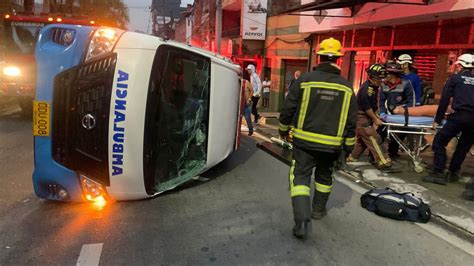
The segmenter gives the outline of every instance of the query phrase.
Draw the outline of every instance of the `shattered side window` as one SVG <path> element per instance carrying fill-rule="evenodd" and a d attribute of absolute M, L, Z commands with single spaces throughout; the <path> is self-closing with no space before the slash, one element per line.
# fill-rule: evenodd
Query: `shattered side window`
<path fill-rule="evenodd" d="M 163 46 L 158 49 L 158 54 L 154 61 L 159 67 L 154 67 L 147 106 L 147 114 L 154 113 L 153 128 L 146 127 L 147 132 L 152 132 L 153 136 L 148 136 L 153 140 L 147 142 L 147 136 L 144 137 L 146 145 L 153 143 L 150 159 L 153 161 L 148 164 L 153 170 L 153 185 L 155 193 L 170 189 L 181 183 L 190 179 L 199 174 L 206 165 L 208 128 L 210 65 L 210 59 L 181 49 L 168 46 Z M 155 103 L 150 103 L 150 97 L 155 98 Z M 149 109 L 154 109 L 151 113 Z"/>

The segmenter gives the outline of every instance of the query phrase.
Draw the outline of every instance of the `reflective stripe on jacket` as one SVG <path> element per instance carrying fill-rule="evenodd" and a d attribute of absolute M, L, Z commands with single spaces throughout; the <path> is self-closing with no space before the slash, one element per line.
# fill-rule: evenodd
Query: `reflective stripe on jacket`
<path fill-rule="evenodd" d="M 285 101 L 283 108 L 280 114 L 280 131 L 288 131 L 290 126 L 294 126 L 293 133 L 293 140 L 295 145 L 302 148 L 330 152 L 339 151 L 343 144 L 350 146 L 355 145 L 355 130 L 357 115 L 357 101 L 352 88 L 349 82 L 340 76 L 340 71 L 335 64 L 329 63 L 321 63 L 314 72 L 306 73 L 294 82 Z"/>

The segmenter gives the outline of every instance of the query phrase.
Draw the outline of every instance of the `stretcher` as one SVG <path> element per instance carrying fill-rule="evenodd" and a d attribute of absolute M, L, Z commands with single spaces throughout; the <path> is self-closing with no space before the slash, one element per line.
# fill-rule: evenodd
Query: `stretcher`
<path fill-rule="evenodd" d="M 420 154 L 422 150 L 424 136 L 429 135 L 433 135 L 437 132 L 432 127 L 434 119 L 433 117 L 425 116 L 411 116 L 407 117 L 404 115 L 384 115 L 380 118 L 384 121 L 383 124 L 386 128 L 388 137 L 390 137 L 397 142 L 405 153 L 411 158 L 414 171 L 420 173 L 424 171 L 424 168 Z M 405 142 L 400 138 L 401 134 L 406 134 L 411 137 L 409 142 Z"/>

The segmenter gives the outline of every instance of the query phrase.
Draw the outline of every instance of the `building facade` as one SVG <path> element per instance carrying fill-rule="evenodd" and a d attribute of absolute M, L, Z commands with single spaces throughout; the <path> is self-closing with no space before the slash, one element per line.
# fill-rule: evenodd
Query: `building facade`
<path fill-rule="evenodd" d="M 217 48 L 216 36 L 215 32 L 216 28 L 216 10 L 217 8 L 215 0 L 195 0 L 193 5 L 188 7 L 186 11 L 182 13 L 181 19 L 177 26 L 177 33 L 176 40 L 182 42 L 211 51 L 217 52 L 219 50 L 222 55 L 232 59 L 235 63 L 239 63 L 243 67 L 251 63 L 256 65 L 260 74 L 263 67 L 263 50 L 264 40 L 259 41 L 255 40 L 244 40 L 242 37 L 242 12 L 245 2 L 241 0 L 222 0 L 222 30 L 220 44 L 220 49 Z"/>
<path fill-rule="evenodd" d="M 180 7 L 182 1 L 178 0 L 153 0 L 152 3 L 151 14 L 152 12 L 152 35 L 173 39 L 177 38 L 175 32 L 182 13 L 187 9 Z"/>
<path fill-rule="evenodd" d="M 299 17 L 287 15 L 272 15 L 267 20 L 267 37 L 265 43 L 264 55 L 265 59 L 265 67 L 264 76 L 269 76 L 272 82 L 272 87 L 270 95 L 270 107 L 269 111 L 278 111 L 282 105 L 285 93 L 288 89 L 289 84 L 293 78 L 296 71 L 306 72 L 308 67 L 310 46 L 308 42 L 311 33 L 299 33 Z"/>
<path fill-rule="evenodd" d="M 343 75 L 352 82 L 356 91 L 366 78 L 365 70 L 371 63 L 384 63 L 395 58 L 404 53 L 410 54 L 414 59 L 414 65 L 426 86 L 431 86 L 439 97 L 445 82 L 449 75 L 453 73 L 456 57 L 463 53 L 474 51 L 474 2 L 470 0 L 441 0 L 423 5 L 391 4 L 368 3 L 358 7 L 358 11 L 350 16 L 347 8 L 303 12 L 300 18 L 299 31 L 303 33 L 310 33 L 313 44 L 311 50 L 312 66 L 317 65 L 315 53 L 319 42 L 326 38 L 331 37 L 340 40 L 346 53 L 340 62 Z M 302 4 L 311 4 L 312 0 L 303 0 Z M 310 16 L 322 14 L 320 12 L 325 16 Z"/>

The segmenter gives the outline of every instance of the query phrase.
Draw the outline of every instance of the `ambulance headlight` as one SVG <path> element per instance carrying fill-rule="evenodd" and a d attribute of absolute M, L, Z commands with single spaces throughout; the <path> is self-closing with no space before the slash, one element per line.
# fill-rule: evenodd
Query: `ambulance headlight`
<path fill-rule="evenodd" d="M 105 187 L 101 184 L 83 175 L 80 175 L 80 179 L 81 185 L 85 199 L 88 201 L 92 202 L 99 207 L 101 207 L 105 205 L 108 197 Z"/>
<path fill-rule="evenodd" d="M 19 67 L 13 66 L 8 66 L 3 68 L 3 73 L 5 76 L 16 77 L 20 76 L 21 75 L 21 71 Z"/>
<path fill-rule="evenodd" d="M 98 28 L 94 33 L 90 42 L 87 53 L 85 61 L 89 61 L 93 58 L 109 53 L 112 51 L 117 41 L 124 31 L 119 29 L 107 28 Z"/>

